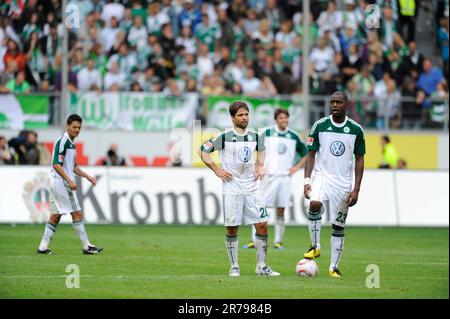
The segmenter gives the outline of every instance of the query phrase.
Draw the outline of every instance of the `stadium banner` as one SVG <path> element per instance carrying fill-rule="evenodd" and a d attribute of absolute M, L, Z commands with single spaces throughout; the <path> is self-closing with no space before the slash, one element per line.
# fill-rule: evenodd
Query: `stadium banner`
<path fill-rule="evenodd" d="M 20 95 L 6 94 L 8 95 L 0 95 L 0 128 L 7 129 L 21 130 L 26 129 L 47 128 L 49 119 L 48 115 L 49 107 L 49 96 Z"/>
<path fill-rule="evenodd" d="M 168 131 L 175 128 L 191 128 L 198 106 L 198 93 L 188 93 L 178 97 L 165 94 L 154 94 L 134 92 L 107 92 L 103 93 L 91 92 L 83 92 L 85 93 L 70 94 L 69 113 L 76 113 L 82 116 L 84 120 L 83 126 L 99 129 L 117 129 L 129 131 Z"/>
<path fill-rule="evenodd" d="M 130 168 L 84 167 L 85 171 L 97 178 L 97 184 L 94 188 L 86 179 L 77 178 L 77 196 L 88 223 L 143 224 L 223 224 L 222 201 L 222 183 L 210 170 L 201 168 Z M 366 170 L 357 205 L 350 208 L 347 222 L 348 226 L 426 226 L 449 227 L 448 172 Z M 0 170 L 0 223 L 42 223 L 47 220 L 49 213 L 49 168 L 34 166 L 9 167 L 3 166 Z M 285 211 L 286 225 L 307 225 L 307 213 L 308 201 L 302 196 L 303 172 L 299 171 L 293 176 L 291 205 Z M 323 224 L 329 224 L 330 218 L 327 201 L 324 201 Z M 269 223 L 273 225 L 275 218 L 274 210 L 269 208 L 270 219 Z M 417 187 L 417 180 L 428 187 L 423 195 L 423 188 Z M 62 218 L 62 222 L 71 223 L 71 218 L 67 216 Z"/>
<path fill-rule="evenodd" d="M 250 118 L 249 127 L 255 129 L 266 127 L 274 124 L 274 112 L 277 108 L 288 109 L 290 114 L 290 128 L 299 132 L 304 131 L 306 127 L 305 122 L 304 108 L 302 106 L 301 100 L 297 98 L 287 99 L 275 98 L 266 99 L 245 97 L 241 97 L 240 100 L 246 102 L 250 110 Z M 236 97 L 218 96 L 210 96 L 207 98 L 208 120 L 208 125 L 211 127 L 215 127 L 221 129 L 232 127 L 232 124 L 229 113 L 228 108 L 231 103 L 236 100 Z"/>

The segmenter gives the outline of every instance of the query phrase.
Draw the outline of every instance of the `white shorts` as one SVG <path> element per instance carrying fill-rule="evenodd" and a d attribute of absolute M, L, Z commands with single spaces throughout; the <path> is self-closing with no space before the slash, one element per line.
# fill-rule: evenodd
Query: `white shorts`
<path fill-rule="evenodd" d="M 223 195 L 224 222 L 225 226 L 237 226 L 242 224 L 243 221 L 245 225 L 260 223 L 263 222 L 267 222 L 269 218 L 264 202 L 254 193 L 250 194 L 242 195 Z"/>
<path fill-rule="evenodd" d="M 76 194 L 76 193 L 71 190 L 67 182 L 61 178 L 51 178 L 50 186 L 50 213 L 64 215 L 70 213 L 82 211 Z"/>
<path fill-rule="evenodd" d="M 347 216 L 348 210 L 348 205 L 345 203 L 351 193 L 347 190 L 342 190 L 338 189 L 334 186 L 330 185 L 324 181 L 322 177 L 317 176 L 312 179 L 311 186 L 310 201 L 320 201 L 323 206 L 324 201 L 328 201 L 329 206 L 329 214 L 330 222 L 338 226 L 344 227 Z"/>
<path fill-rule="evenodd" d="M 271 207 L 275 208 L 280 207 L 284 208 L 289 206 L 290 199 L 292 192 L 291 176 L 285 175 L 281 176 L 279 175 L 264 175 L 259 186 L 258 190 L 260 198 L 265 198 L 267 207 Z"/>

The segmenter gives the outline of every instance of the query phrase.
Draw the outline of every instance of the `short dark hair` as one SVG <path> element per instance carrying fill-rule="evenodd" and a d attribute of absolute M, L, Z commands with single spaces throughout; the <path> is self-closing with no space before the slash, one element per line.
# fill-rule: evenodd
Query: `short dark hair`
<path fill-rule="evenodd" d="M 342 91 L 335 91 L 332 95 L 332 96 L 335 95 L 340 95 L 344 97 L 345 102 L 348 102 L 348 97 L 346 93 Z"/>
<path fill-rule="evenodd" d="M 234 101 L 234 102 L 230 104 L 229 108 L 229 112 L 232 117 L 234 117 L 239 109 L 243 108 L 249 111 L 249 108 L 245 102 L 241 101 Z"/>
<path fill-rule="evenodd" d="M 386 143 L 390 143 L 390 139 L 389 136 L 385 135 L 383 135 L 382 138 Z"/>
<path fill-rule="evenodd" d="M 77 114 L 72 114 L 67 118 L 67 122 L 65 122 L 69 125 L 71 125 L 71 123 L 76 121 L 82 123 L 82 118 Z"/>
<path fill-rule="evenodd" d="M 285 114 L 288 118 L 289 116 L 289 111 L 286 109 L 277 108 L 274 113 L 274 118 L 276 121 L 277 117 L 281 114 Z"/>

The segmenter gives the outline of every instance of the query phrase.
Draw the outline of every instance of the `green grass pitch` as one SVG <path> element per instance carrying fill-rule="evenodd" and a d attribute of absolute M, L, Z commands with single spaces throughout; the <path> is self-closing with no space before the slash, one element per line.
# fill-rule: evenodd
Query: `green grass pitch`
<path fill-rule="evenodd" d="M 229 267 L 224 241 L 224 226 L 100 225 L 86 225 L 91 242 L 104 248 L 102 255 L 90 256 L 82 255 L 80 243 L 71 225 L 59 225 L 51 246 L 56 255 L 39 255 L 35 253 L 44 225 L 14 225 L 0 225 L 0 298 L 115 298 L 184 299 L 235 298 L 267 299 L 364 298 L 449 298 L 449 228 L 384 228 L 350 227 L 346 229 L 345 246 L 340 268 L 344 276 L 342 280 L 328 277 L 327 271 L 330 257 L 330 227 L 322 227 L 322 254 L 319 260 L 319 275 L 315 278 L 301 278 L 295 274 L 295 265 L 307 248 L 309 236 L 306 226 L 286 227 L 285 240 L 286 250 L 278 251 L 270 247 L 268 253 L 268 264 L 281 273 L 280 277 L 258 277 L 254 274 L 255 266 L 255 250 L 239 249 L 240 277 L 231 278 L 227 275 Z M 67 272 L 66 267 L 70 264 L 77 264 L 80 270 L 80 289 L 66 287 Z M 380 272 L 380 288 L 366 288 L 366 279 L 371 273 L 366 271 L 366 267 L 371 264 L 378 265 Z M 239 234 L 240 248 L 250 237 L 250 227 L 241 227 Z"/>

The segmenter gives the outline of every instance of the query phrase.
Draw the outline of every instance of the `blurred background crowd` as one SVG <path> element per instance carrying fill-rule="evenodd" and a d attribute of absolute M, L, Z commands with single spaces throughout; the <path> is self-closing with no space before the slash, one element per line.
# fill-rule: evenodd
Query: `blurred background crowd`
<path fill-rule="evenodd" d="M 123 0 L 83 0 L 67 2 L 77 4 L 80 14 L 80 27 L 69 31 L 69 92 L 107 91 L 164 92 L 178 96 L 188 92 L 197 92 L 203 95 L 241 95 L 259 97 L 300 93 L 302 72 L 309 72 L 311 95 L 327 95 L 336 90 L 345 90 L 353 97 L 352 116 L 357 120 L 363 117 L 367 127 L 382 128 L 387 118 L 391 128 L 406 128 L 433 127 L 442 120 L 445 111 L 433 104 L 433 98 L 448 98 L 448 85 L 445 80 L 448 76 L 448 0 L 419 1 L 415 0 L 362 0 L 310 1 L 310 17 L 303 16 L 301 0 Z M 0 6 L 0 93 L 57 92 L 61 90 L 62 42 L 63 26 L 61 0 L 5 0 Z M 379 6 L 382 18 L 377 28 L 367 29 L 366 22 L 371 10 L 366 10 L 371 3 Z M 418 45 L 416 37 L 417 30 L 430 30 L 432 45 Z M 302 36 L 309 34 L 311 49 L 307 52 L 302 51 Z M 421 24 L 416 20 L 420 11 L 432 17 Z M 303 30 L 303 19 L 309 19 L 309 30 Z M 303 58 L 307 53 L 310 64 L 304 65 Z M 378 107 L 382 99 L 386 107 Z"/>

